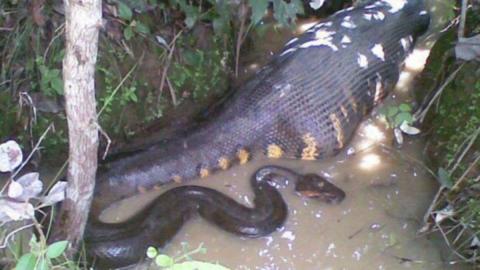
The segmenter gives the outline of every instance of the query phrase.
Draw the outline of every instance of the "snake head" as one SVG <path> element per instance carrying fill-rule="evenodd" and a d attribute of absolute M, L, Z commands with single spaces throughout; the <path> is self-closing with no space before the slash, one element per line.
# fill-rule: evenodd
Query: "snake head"
<path fill-rule="evenodd" d="M 295 191 L 301 195 L 308 198 L 312 198 L 331 204 L 338 204 L 343 201 L 346 195 L 344 191 L 322 177 L 318 175 L 314 174 L 307 174 L 298 178 L 295 188 Z"/>

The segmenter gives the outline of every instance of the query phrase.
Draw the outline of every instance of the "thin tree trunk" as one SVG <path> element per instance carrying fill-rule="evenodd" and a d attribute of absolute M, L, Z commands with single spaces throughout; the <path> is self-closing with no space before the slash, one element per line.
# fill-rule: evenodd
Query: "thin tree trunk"
<path fill-rule="evenodd" d="M 73 255 L 77 249 L 83 234 L 93 194 L 97 164 L 98 137 L 94 80 L 95 66 L 98 48 L 98 36 L 101 25 L 101 0 L 64 0 L 66 20 L 66 48 L 63 63 L 63 74 L 69 137 L 69 151 L 68 184 L 65 200 L 54 228 L 53 239 L 67 239 L 70 244 L 69 255 Z"/>

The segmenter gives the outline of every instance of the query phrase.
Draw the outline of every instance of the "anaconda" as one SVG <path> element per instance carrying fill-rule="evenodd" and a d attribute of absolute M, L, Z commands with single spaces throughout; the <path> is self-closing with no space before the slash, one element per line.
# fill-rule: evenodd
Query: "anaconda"
<path fill-rule="evenodd" d="M 138 212 L 135 216 L 122 223 L 104 223 L 97 220 L 91 222 L 87 225 L 86 234 L 87 251 L 92 260 L 99 269 L 125 266 L 137 263 L 143 256 L 149 246 L 163 247 L 181 228 L 184 223 L 192 216 L 197 213 L 208 221 L 229 232 L 246 237 L 258 237 L 270 234 L 281 226 L 287 218 L 287 207 L 281 195 L 276 188 L 273 181 L 286 180 L 294 182 L 296 191 L 306 197 L 314 198 L 329 203 L 340 203 L 346 195 L 343 191 L 324 179 L 314 174 L 299 175 L 292 171 L 281 167 L 267 166 L 258 170 L 251 178 L 251 185 L 254 192 L 254 208 L 249 208 L 213 189 L 191 185 L 174 188 L 167 191 L 160 196 L 142 211 Z"/>
<path fill-rule="evenodd" d="M 254 155 L 263 152 L 270 158 L 299 158 L 305 160 L 316 160 L 334 155 L 346 145 L 361 120 L 381 98 L 392 89 L 399 77 L 399 71 L 416 38 L 428 28 L 429 16 L 421 0 L 380 0 L 361 6 L 344 10 L 315 25 L 300 36 L 291 40 L 277 56 L 227 100 L 221 111 L 214 113 L 210 120 L 184 137 L 173 140 L 165 145 L 156 146 L 116 161 L 109 162 L 99 171 L 92 212 L 95 216 L 109 204 L 137 193 L 141 189 L 146 189 L 173 181 L 180 182 L 207 176 L 216 170 L 224 170 L 236 163 L 244 164 Z"/>
<path fill-rule="evenodd" d="M 397 81 L 404 60 L 412 48 L 416 38 L 426 30 L 429 24 L 429 15 L 421 0 L 378 0 L 339 12 L 312 27 L 300 36 L 292 39 L 269 63 L 233 94 L 217 112 L 205 123 L 184 137 L 173 140 L 165 145 L 161 145 L 133 154 L 129 157 L 107 163 L 98 174 L 90 222 L 95 222 L 99 213 L 109 204 L 132 195 L 141 190 L 173 181 L 180 182 L 207 176 L 216 170 L 225 170 L 237 163 L 244 164 L 257 154 L 263 152 L 270 158 L 297 158 L 305 160 L 316 160 L 332 156 L 345 147 L 362 118 L 391 90 Z"/>

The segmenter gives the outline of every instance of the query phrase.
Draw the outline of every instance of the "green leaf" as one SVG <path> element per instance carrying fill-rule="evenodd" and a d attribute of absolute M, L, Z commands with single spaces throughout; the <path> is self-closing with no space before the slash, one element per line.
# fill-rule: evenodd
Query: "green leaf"
<path fill-rule="evenodd" d="M 228 32 L 229 26 L 229 22 L 227 21 L 222 17 L 218 17 L 214 19 L 213 20 L 213 27 L 215 34 L 226 33 Z"/>
<path fill-rule="evenodd" d="M 63 80 L 59 77 L 54 77 L 56 78 L 52 78 L 51 82 L 51 86 L 55 91 L 58 95 L 63 95 Z"/>
<path fill-rule="evenodd" d="M 251 6 L 252 10 L 251 20 L 253 25 L 257 24 L 263 17 L 268 7 L 269 1 L 270 0 L 249 0 L 249 5 Z"/>
<path fill-rule="evenodd" d="M 133 16 L 132 11 L 127 5 L 122 2 L 117 2 L 118 6 L 119 17 L 123 19 L 128 21 L 131 20 L 132 16 Z"/>
<path fill-rule="evenodd" d="M 221 265 L 206 262 L 196 261 L 186 261 L 188 262 L 178 263 L 169 268 L 169 270 L 230 270 L 230 269 Z"/>
<path fill-rule="evenodd" d="M 49 259 L 45 258 L 40 258 L 40 260 L 39 260 L 35 269 L 36 270 L 49 270 Z"/>
<path fill-rule="evenodd" d="M 401 125 L 404 121 L 408 124 L 410 124 L 413 122 L 413 118 L 411 114 L 412 113 L 406 112 L 401 112 L 395 116 L 394 125 L 395 126 L 397 127 Z"/>
<path fill-rule="evenodd" d="M 55 63 L 59 63 L 62 62 L 63 59 L 65 54 L 65 50 L 63 49 L 61 50 L 57 53 L 53 55 L 53 60 Z"/>
<path fill-rule="evenodd" d="M 169 267 L 173 265 L 174 263 L 174 259 L 169 256 L 163 254 L 159 254 L 155 259 L 155 262 L 157 266 L 164 267 Z"/>
<path fill-rule="evenodd" d="M 156 248 L 151 246 L 149 248 L 148 246 L 146 253 L 147 257 L 151 259 L 155 258 L 158 254 L 158 252 Z"/>
<path fill-rule="evenodd" d="M 124 30 L 124 36 L 127 41 L 131 39 L 133 37 L 133 33 L 134 34 L 131 26 L 127 26 Z"/>
<path fill-rule="evenodd" d="M 438 168 L 437 178 L 440 184 L 445 187 L 449 189 L 451 189 L 453 186 L 453 182 L 449 174 L 444 168 L 440 167 L 441 168 Z"/>
<path fill-rule="evenodd" d="M 53 77 L 58 77 L 60 74 L 60 70 L 58 69 L 51 69 L 49 73 L 50 76 Z"/>
<path fill-rule="evenodd" d="M 274 18 L 281 24 L 285 26 L 288 25 L 288 13 L 287 15 L 288 8 L 287 3 L 282 0 L 274 0 L 273 4 L 274 8 Z"/>
<path fill-rule="evenodd" d="M 59 241 L 51 244 L 52 245 L 49 245 L 46 252 L 46 256 L 51 259 L 56 258 L 62 254 L 66 249 L 68 244 L 68 241 L 64 240 L 63 241 Z"/>
<path fill-rule="evenodd" d="M 400 111 L 405 112 L 411 112 L 412 108 L 410 104 L 402 103 L 399 107 Z"/>
<path fill-rule="evenodd" d="M 299 14 L 303 13 L 303 8 L 301 11 L 297 9 L 297 5 L 294 4 L 296 3 L 291 2 L 288 4 L 286 4 L 285 16 L 290 20 L 293 21 L 295 20 L 297 14 Z"/>
<path fill-rule="evenodd" d="M 15 270 L 34 270 L 36 262 L 37 259 L 35 255 L 31 253 L 27 253 L 21 256 L 15 267 Z"/>
<path fill-rule="evenodd" d="M 37 66 L 39 67 L 38 68 L 40 72 L 43 77 L 47 76 L 47 75 L 49 71 L 49 70 L 45 65 L 41 64 Z"/>
<path fill-rule="evenodd" d="M 187 16 L 185 20 L 185 23 L 188 29 L 189 27 L 190 29 L 194 26 L 196 21 L 196 17 L 194 16 Z"/>
<path fill-rule="evenodd" d="M 390 106 L 387 110 L 387 117 L 392 117 L 398 113 L 398 108 L 393 106 L 391 108 Z"/>
<path fill-rule="evenodd" d="M 132 101 L 136 103 L 138 102 L 138 98 L 135 93 L 136 92 L 131 92 L 130 95 L 131 102 Z"/>
<path fill-rule="evenodd" d="M 135 27 L 137 31 L 143 34 L 149 34 L 150 32 L 150 30 L 147 25 L 146 25 L 141 22 L 137 21 Z"/>
<path fill-rule="evenodd" d="M 293 0 L 291 3 L 294 7 L 296 14 L 303 15 L 305 14 L 305 12 L 303 4 L 301 0 Z"/>

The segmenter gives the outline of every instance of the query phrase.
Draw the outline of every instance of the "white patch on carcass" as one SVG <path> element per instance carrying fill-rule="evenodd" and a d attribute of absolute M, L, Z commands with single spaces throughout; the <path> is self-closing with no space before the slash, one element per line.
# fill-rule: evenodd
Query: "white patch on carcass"
<path fill-rule="evenodd" d="M 349 29 L 353 29 L 357 27 L 356 24 L 352 21 L 350 16 L 346 16 L 341 24 L 341 26 L 342 26 Z"/>
<path fill-rule="evenodd" d="M 345 35 L 342 37 L 341 43 L 343 44 L 347 44 L 352 42 L 352 41 L 349 36 Z"/>
<path fill-rule="evenodd" d="M 368 68 L 368 61 L 366 56 L 362 54 L 358 53 L 357 54 L 358 56 L 357 61 L 360 67 L 364 68 Z"/>
<path fill-rule="evenodd" d="M 373 54 L 383 61 L 385 61 L 385 55 L 383 47 L 381 44 L 375 44 L 373 48 L 371 50 Z"/>
<path fill-rule="evenodd" d="M 399 11 L 407 4 L 407 0 L 382 0 L 382 2 L 387 3 L 392 8 L 388 11 L 391 13 L 395 13 Z"/>
<path fill-rule="evenodd" d="M 335 33 L 334 31 L 318 30 L 315 33 L 315 39 L 311 40 L 308 41 L 300 45 L 300 48 L 308 48 L 314 46 L 327 46 L 331 48 L 333 50 L 337 52 L 338 48 L 332 41 L 333 41 L 333 36 Z"/>

